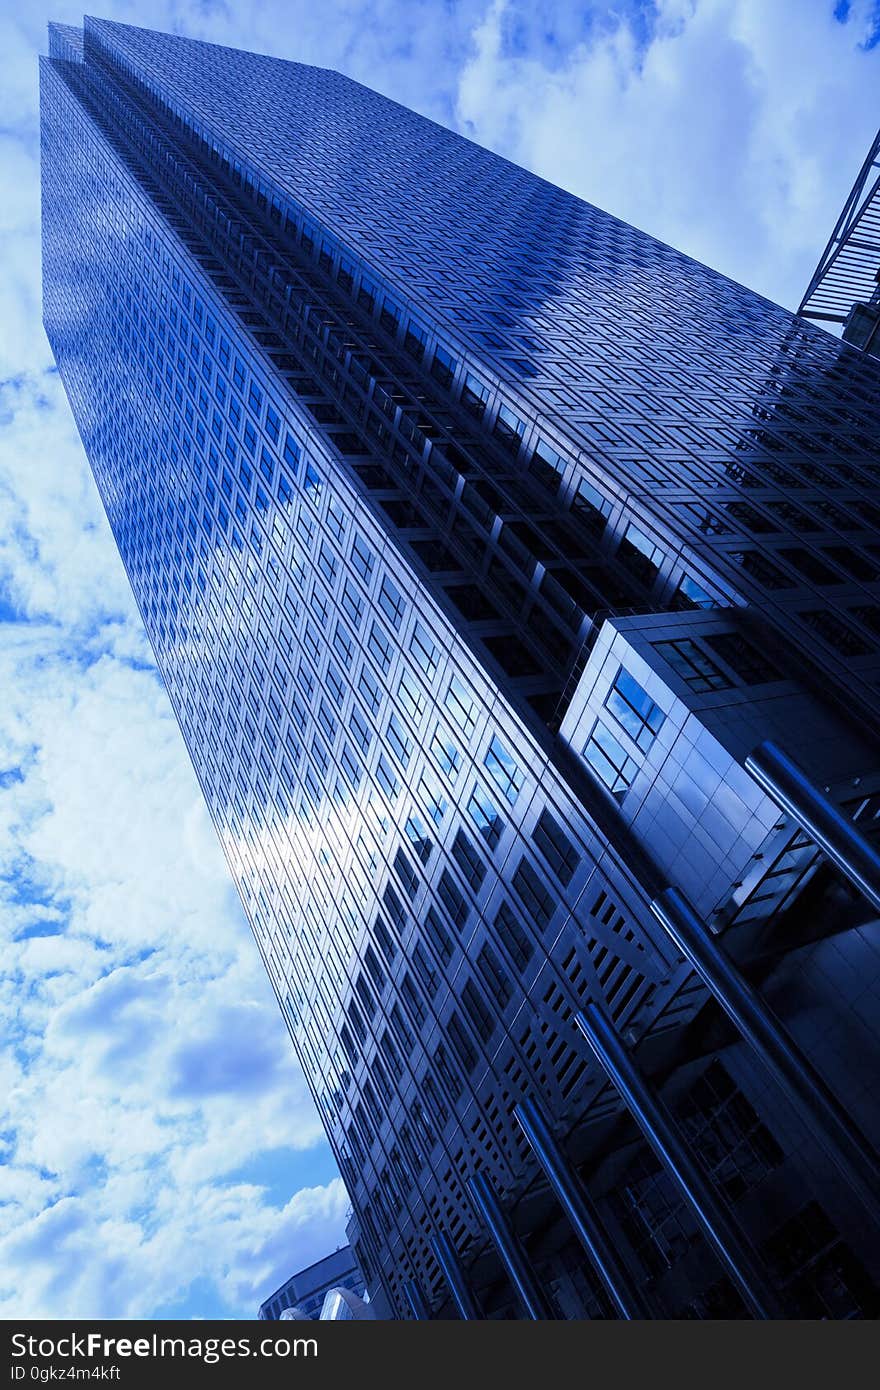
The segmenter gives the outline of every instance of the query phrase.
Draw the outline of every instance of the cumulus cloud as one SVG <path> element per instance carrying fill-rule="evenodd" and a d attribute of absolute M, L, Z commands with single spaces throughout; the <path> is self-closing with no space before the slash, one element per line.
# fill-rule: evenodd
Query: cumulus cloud
<path fill-rule="evenodd" d="M 630 3 L 590 6 L 591 22 L 575 27 L 567 0 L 530 7 L 521 0 L 494 0 L 474 36 L 474 49 L 459 83 L 458 121 L 473 138 L 778 301 L 796 307 L 877 128 L 880 47 L 867 48 L 880 25 L 880 17 L 870 0 L 849 6 L 782 0 L 657 0 L 651 7 Z M 535 28 L 544 36 L 540 43 L 529 38 Z M 558 27 L 564 41 L 550 42 Z"/>
<path fill-rule="evenodd" d="M 150 665 L 73 636 L 61 624 L 7 623 L 0 652 L 3 755 L 19 772 L 0 787 L 0 859 L 4 972 L 0 981 L 0 1017 L 10 1022 L 14 1046 L 4 1061 L 6 1155 L 0 1205 L 0 1314 L 148 1316 L 200 1278 L 214 1280 L 219 1310 L 248 1317 L 268 1291 L 266 1270 L 279 1279 L 343 1240 L 345 1200 L 338 1180 L 291 1197 L 289 1210 L 240 1178 L 256 1155 L 271 1149 L 280 1167 L 320 1140 L 320 1127 L 252 940 L 245 926 L 164 694 Z M 281 1230 L 290 1237 L 273 1262 L 256 1256 Z M 137 627 L 130 602 L 116 623 Z"/>

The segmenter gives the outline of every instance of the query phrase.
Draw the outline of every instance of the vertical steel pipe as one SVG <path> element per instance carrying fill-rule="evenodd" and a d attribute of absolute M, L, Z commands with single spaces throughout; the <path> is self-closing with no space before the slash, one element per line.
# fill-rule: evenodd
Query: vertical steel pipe
<path fill-rule="evenodd" d="M 438 1233 L 431 1237 L 431 1246 L 441 1268 L 461 1318 L 465 1320 L 481 1320 L 482 1314 L 476 1299 L 469 1286 L 458 1259 L 450 1242 L 444 1233 Z"/>
<path fill-rule="evenodd" d="M 670 887 L 654 900 L 650 907 L 673 942 L 707 986 L 719 1004 L 814 1133 L 873 1219 L 880 1222 L 880 1161 L 871 1146 L 774 1013 L 713 938 L 681 893 Z"/>
<path fill-rule="evenodd" d="M 763 743 L 747 756 L 745 763 L 746 770 L 762 788 L 802 829 L 880 913 L 880 855 L 852 821 L 845 816 L 826 794 L 820 791 L 797 764 L 770 741 Z"/>
<path fill-rule="evenodd" d="M 650 1316 L 624 1264 L 618 1255 L 592 1202 L 577 1173 L 534 1102 L 526 1101 L 516 1105 L 514 1115 L 545 1174 L 577 1237 L 588 1256 L 618 1316 L 623 1319 L 636 1320 Z"/>
<path fill-rule="evenodd" d="M 404 1282 L 404 1294 L 414 1320 L 430 1320 L 431 1315 L 418 1282 L 414 1279 L 410 1279 Z"/>
<path fill-rule="evenodd" d="M 785 1314 L 774 1290 L 751 1248 L 736 1228 L 729 1210 L 696 1162 L 675 1120 L 653 1087 L 643 1076 L 614 1028 L 596 1004 L 588 1004 L 584 1011 L 575 1015 L 575 1021 L 604 1070 L 623 1098 L 647 1140 L 688 1202 L 709 1243 L 716 1252 L 754 1317 L 761 1319 L 782 1318 Z"/>
<path fill-rule="evenodd" d="M 469 1189 L 486 1224 L 511 1283 L 528 1318 L 535 1320 L 551 1320 L 554 1316 L 549 1301 L 538 1281 L 534 1270 L 523 1246 L 501 1206 L 492 1184 L 485 1173 L 481 1172 L 469 1179 Z"/>

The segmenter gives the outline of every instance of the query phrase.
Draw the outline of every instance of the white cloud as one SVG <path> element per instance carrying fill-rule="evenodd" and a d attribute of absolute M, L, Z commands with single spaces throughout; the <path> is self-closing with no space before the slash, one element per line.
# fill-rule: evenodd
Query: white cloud
<path fill-rule="evenodd" d="M 475 36 L 474 52 L 459 81 L 458 118 L 473 138 L 778 301 L 796 307 L 876 130 L 880 47 L 866 54 L 859 46 L 870 33 L 871 4 L 854 5 L 847 25 L 835 21 L 832 3 L 772 0 L 659 0 L 646 37 L 644 14 L 634 5 L 596 6 L 597 23 L 571 48 L 523 52 L 521 27 L 528 9 L 517 0 L 495 0 Z M 564 3 L 540 7 L 544 29 L 571 13 Z"/>
<path fill-rule="evenodd" d="M 69 1317 L 109 1311 L 143 1317 L 200 1278 L 214 1279 L 240 1316 L 250 1315 L 265 1292 L 252 1253 L 279 1228 L 291 1236 L 278 1280 L 342 1240 L 343 1199 L 338 1183 L 297 1195 L 290 1210 L 275 1205 L 258 1186 L 227 1178 L 264 1151 L 290 1151 L 315 1144 L 321 1131 L 252 940 L 244 925 L 168 704 L 152 670 L 106 652 L 90 657 L 59 628 L 11 624 L 0 652 L 5 754 L 24 774 L 0 789 L 0 867 L 26 889 L 2 916 L 4 973 L 0 986 L 0 1017 L 14 1021 L 15 1052 L 6 1059 L 7 1127 L 15 1136 L 0 1224 L 8 1246 L 0 1283 L 0 1311 Z M 21 933 L 38 926 L 58 934 L 25 937 Z M 163 1270 L 160 1256 L 174 1244 L 173 1263 Z M 169 1222 L 174 1237 L 148 1234 Z"/>

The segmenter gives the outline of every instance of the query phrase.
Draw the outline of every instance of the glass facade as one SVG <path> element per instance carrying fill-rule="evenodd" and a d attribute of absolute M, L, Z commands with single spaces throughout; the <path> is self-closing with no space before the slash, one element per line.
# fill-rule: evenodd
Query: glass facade
<path fill-rule="evenodd" d="M 316 1320 L 320 1318 L 326 1295 L 333 1289 L 344 1288 L 359 1296 L 364 1295 L 365 1285 L 350 1247 L 343 1246 L 304 1270 L 293 1275 L 263 1301 L 257 1313 L 260 1320 L 279 1320 L 285 1310 L 294 1309 L 301 1318 Z"/>
<path fill-rule="evenodd" d="M 538 1165 L 514 1113 L 520 1100 L 535 1099 L 575 1156 L 618 1108 L 573 1019 L 587 1000 L 599 1001 L 631 1044 L 682 1029 L 707 1003 L 649 908 L 660 886 L 707 880 L 721 925 L 772 920 L 816 874 L 816 854 L 740 783 L 743 748 L 794 718 L 818 748 L 815 772 L 880 785 L 880 759 L 864 730 L 877 715 L 880 672 L 880 364 L 627 225 L 335 73 L 88 18 L 82 31 L 54 24 L 41 70 L 45 326 L 166 686 L 271 980 L 353 1201 L 356 1258 L 390 1314 L 411 1315 L 413 1286 L 436 1313 L 449 1314 L 449 1289 L 431 1240 L 442 1233 L 480 1290 L 487 1316 L 518 1315 L 467 1182 L 482 1171 L 521 1227 L 561 1316 L 602 1315 L 604 1295 L 570 1239 L 534 1207 Z M 710 848 L 660 853 L 699 790 Z M 674 1296 L 695 1307 L 717 1275 Z M 727 759 L 709 791 L 704 770 Z"/>

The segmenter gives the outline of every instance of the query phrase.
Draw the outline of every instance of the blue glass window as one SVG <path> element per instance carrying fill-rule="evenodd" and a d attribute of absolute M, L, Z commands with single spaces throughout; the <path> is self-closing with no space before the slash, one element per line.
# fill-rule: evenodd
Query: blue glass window
<path fill-rule="evenodd" d="M 604 703 L 616 720 L 644 752 L 650 747 L 664 720 L 664 715 L 640 684 L 621 665 Z"/>
<path fill-rule="evenodd" d="M 497 737 L 493 736 L 484 760 L 484 764 L 502 792 L 506 800 L 511 804 L 515 804 L 524 780 L 523 773 Z"/>
<path fill-rule="evenodd" d="M 436 646 L 421 625 L 417 621 L 410 642 L 410 650 L 421 668 L 429 677 L 433 677 L 437 667 L 439 656 Z"/>
<path fill-rule="evenodd" d="M 638 770 L 638 765 L 626 752 L 619 742 L 598 720 L 583 752 L 584 757 L 606 788 L 620 800 L 628 790 Z"/>
<path fill-rule="evenodd" d="M 491 800 L 479 785 L 476 785 L 467 806 L 467 810 L 491 850 L 498 844 L 505 823 Z"/>

